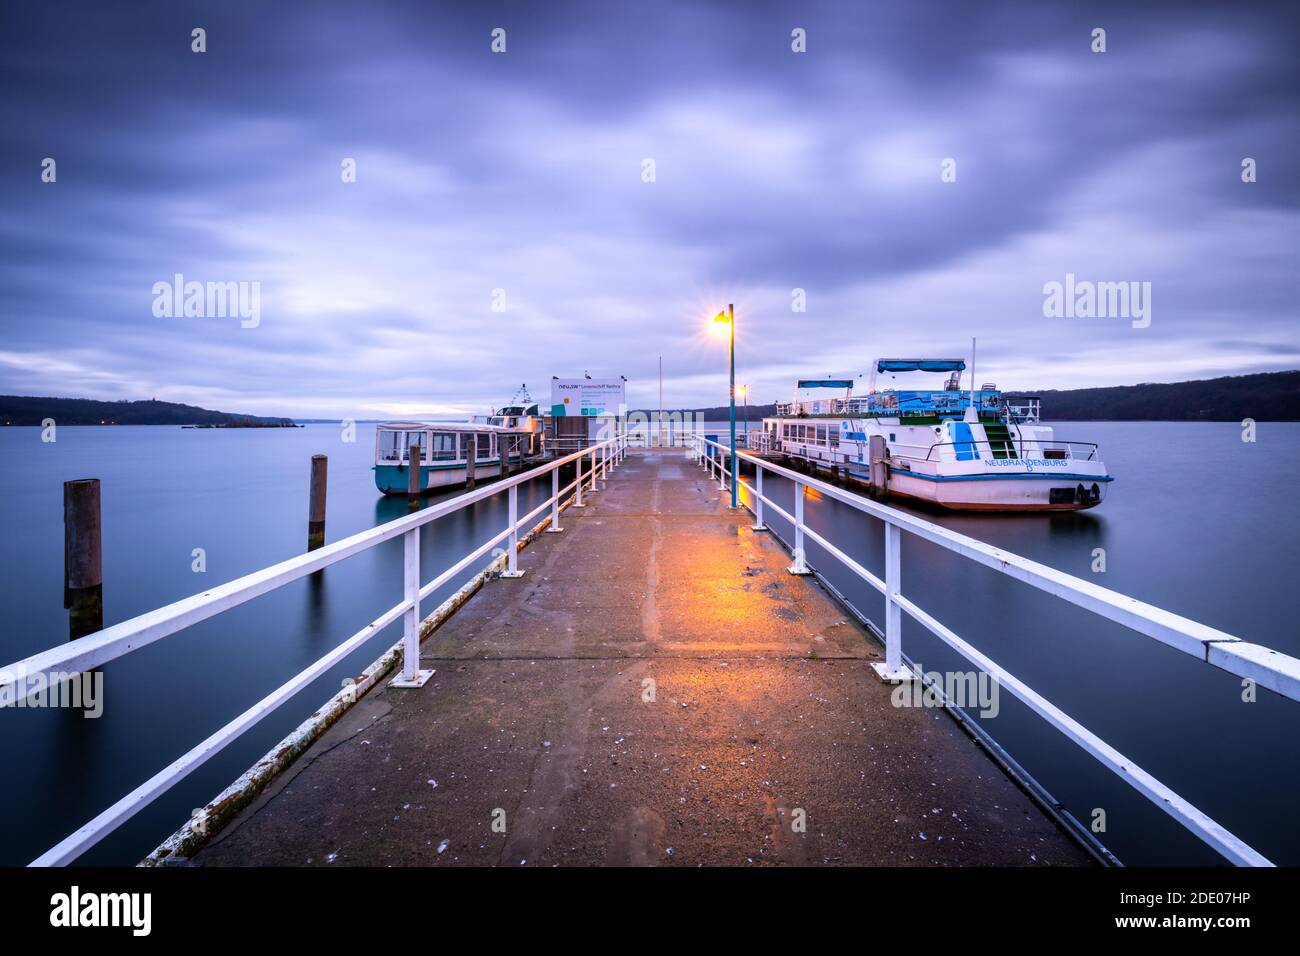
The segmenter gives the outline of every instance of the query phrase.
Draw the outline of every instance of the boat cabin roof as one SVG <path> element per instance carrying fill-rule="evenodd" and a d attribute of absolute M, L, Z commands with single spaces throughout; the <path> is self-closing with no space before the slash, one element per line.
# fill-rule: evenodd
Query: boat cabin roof
<path fill-rule="evenodd" d="M 493 425 L 484 423 L 462 422 L 426 422 L 394 421 L 381 423 L 377 426 L 378 430 L 410 431 L 421 430 L 429 430 L 448 433 L 468 433 L 513 432 L 513 430 L 503 426 Z"/>
<path fill-rule="evenodd" d="M 963 359 L 878 359 L 876 365 L 876 372 L 901 372 L 920 371 L 931 372 L 962 371 L 966 369 L 966 365 Z"/>

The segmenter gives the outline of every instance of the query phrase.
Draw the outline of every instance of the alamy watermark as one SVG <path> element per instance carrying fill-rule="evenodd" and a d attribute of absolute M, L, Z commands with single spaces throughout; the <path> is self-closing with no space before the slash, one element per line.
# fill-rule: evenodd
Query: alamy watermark
<path fill-rule="evenodd" d="M 242 328 L 256 328 L 260 323 L 260 281 L 241 281 L 211 282 L 186 281 L 182 273 L 175 273 L 172 282 L 160 281 L 154 283 L 151 290 L 154 297 L 152 308 L 153 315 L 158 318 L 185 317 L 210 318 L 239 318 Z"/>
<path fill-rule="evenodd" d="M 967 710 L 979 707 L 978 715 L 983 718 L 996 718 L 1000 710 L 999 698 L 1000 686 L 994 676 L 984 671 L 922 672 L 920 665 L 913 662 L 914 680 L 899 683 L 891 693 L 891 702 L 896 707 L 936 708 L 948 705 Z"/>
<path fill-rule="evenodd" d="M 58 708 L 81 709 L 85 719 L 97 719 L 103 714 L 103 671 L 92 671 L 72 673 L 38 671 L 29 675 L 25 666 L 19 665 L 15 671 L 0 670 L 0 708 Z"/>
<path fill-rule="evenodd" d="M 1052 281 L 1045 283 L 1042 290 L 1044 296 L 1043 315 L 1049 318 L 1109 318 L 1130 319 L 1133 328 L 1147 328 L 1152 322 L 1152 283 L 1148 281 L 1095 282 L 1090 280 L 1077 280 L 1074 273 L 1067 273 L 1064 282 Z"/>

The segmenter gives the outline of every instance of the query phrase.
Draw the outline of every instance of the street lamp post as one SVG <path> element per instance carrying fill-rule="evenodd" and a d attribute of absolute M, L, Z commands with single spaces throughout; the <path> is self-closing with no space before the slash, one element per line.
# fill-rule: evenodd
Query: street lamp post
<path fill-rule="evenodd" d="M 738 463 L 736 453 L 736 414 L 735 399 L 736 395 L 735 376 L 735 327 L 734 304 L 729 304 L 727 311 L 718 313 L 713 320 L 717 322 L 726 322 L 729 326 L 729 387 L 730 445 L 731 453 L 730 466 L 731 488 L 731 508 L 738 508 Z"/>

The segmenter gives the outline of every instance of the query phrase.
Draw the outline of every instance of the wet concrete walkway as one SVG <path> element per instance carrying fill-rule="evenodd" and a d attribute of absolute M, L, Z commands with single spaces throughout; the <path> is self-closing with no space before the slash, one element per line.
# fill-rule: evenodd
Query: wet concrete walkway
<path fill-rule="evenodd" d="M 421 666 L 437 672 L 421 690 L 379 689 L 366 696 L 194 858 L 198 865 L 750 865 L 769 864 L 1082 865 L 1089 860 L 942 711 L 895 707 L 867 663 L 879 657 L 875 641 L 810 578 L 788 575 L 789 556 L 771 536 L 750 530 L 752 515 L 730 513 L 715 483 L 678 450 L 634 452 L 586 508 L 563 512 L 563 533 L 542 535 L 519 556 L 524 578 L 492 580 L 423 645 Z"/>

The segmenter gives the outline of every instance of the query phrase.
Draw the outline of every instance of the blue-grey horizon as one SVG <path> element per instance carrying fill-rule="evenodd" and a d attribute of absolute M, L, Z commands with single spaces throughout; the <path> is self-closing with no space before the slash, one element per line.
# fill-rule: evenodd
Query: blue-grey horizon
<path fill-rule="evenodd" d="M 755 404 L 786 398 L 796 376 L 863 374 L 877 355 L 965 355 L 978 336 L 977 377 L 1013 390 L 1180 380 L 1300 367 L 1297 140 L 1300 99 L 1297 4 L 828 3 L 530 3 L 148 2 L 124 6 L 77 2 L 7 5 L 0 12 L 0 393 L 178 401 L 233 412 L 327 418 L 444 417 L 485 411 L 524 383 L 545 404 L 552 375 L 627 376 L 632 408 L 657 406 L 661 355 L 668 408 L 726 404 L 726 344 L 709 334 L 708 317 L 731 301 L 737 309 L 737 375 Z M 1097 311 L 1132 293 L 1121 315 L 1048 314 L 1051 284 L 1098 284 Z M 185 315 L 185 283 L 200 283 L 195 315 Z"/>

